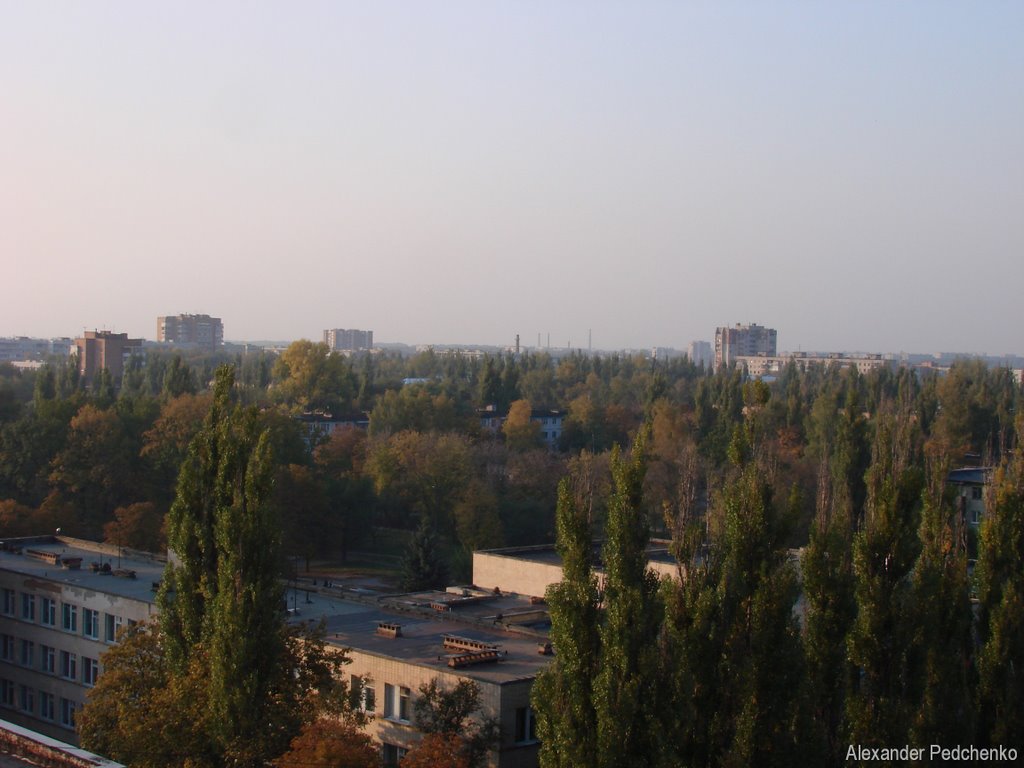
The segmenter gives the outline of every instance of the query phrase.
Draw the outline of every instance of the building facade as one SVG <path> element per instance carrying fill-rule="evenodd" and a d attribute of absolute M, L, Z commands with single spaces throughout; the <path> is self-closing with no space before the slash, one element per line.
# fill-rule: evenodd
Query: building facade
<path fill-rule="evenodd" d="M 373 331 L 353 329 L 326 329 L 323 335 L 323 340 L 331 351 L 350 352 L 369 350 L 373 349 Z"/>
<path fill-rule="evenodd" d="M 51 356 L 67 357 L 70 353 L 73 341 L 69 338 L 56 338 L 48 339 L 25 337 L 6 337 L 0 339 L 0 362 L 29 361 L 41 361 Z"/>
<path fill-rule="evenodd" d="M 774 357 L 777 353 L 777 330 L 753 324 L 745 325 L 738 324 L 733 327 L 720 327 L 716 329 L 715 344 L 715 370 L 723 366 L 729 367 L 734 364 L 739 357 L 758 356 Z"/>
<path fill-rule="evenodd" d="M 114 333 L 107 331 L 85 331 L 83 336 L 75 340 L 75 346 L 78 362 L 78 370 L 85 383 L 91 383 L 103 368 L 107 369 L 115 383 L 120 382 L 126 360 L 133 355 L 142 354 L 142 339 L 129 339 L 126 333 Z"/>
<path fill-rule="evenodd" d="M 799 370 L 806 371 L 812 364 L 827 367 L 835 365 L 841 368 L 856 368 L 860 374 L 866 374 L 873 370 L 893 366 L 896 361 L 881 354 L 812 353 L 797 352 L 774 356 L 738 356 L 734 362 L 745 367 L 748 375 L 755 378 L 780 375 L 789 363 L 796 365 Z"/>
<path fill-rule="evenodd" d="M 223 345 L 223 325 L 221 319 L 202 314 L 184 314 L 175 316 L 165 316 L 157 318 L 157 334 L 156 338 L 158 342 L 171 343 L 186 346 L 192 346 L 213 351 Z"/>
<path fill-rule="evenodd" d="M 121 627 L 146 620 L 155 614 L 153 585 L 161 579 L 165 562 L 152 556 L 66 537 L 47 536 L 4 540 L 0 546 L 0 710 L 4 719 L 62 741 L 77 744 L 75 717 L 102 671 L 101 655 L 113 644 Z"/>

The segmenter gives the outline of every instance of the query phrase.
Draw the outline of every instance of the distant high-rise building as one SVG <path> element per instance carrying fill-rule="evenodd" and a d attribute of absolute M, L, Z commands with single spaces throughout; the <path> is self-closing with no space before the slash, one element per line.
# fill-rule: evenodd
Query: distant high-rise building
<path fill-rule="evenodd" d="M 189 345 L 212 350 L 219 348 L 223 343 L 223 327 L 221 319 L 202 314 L 197 315 L 189 314 L 182 315 L 158 317 L 157 324 L 157 341 L 185 345 Z"/>
<path fill-rule="evenodd" d="M 115 383 L 120 382 L 124 368 L 124 363 L 132 354 L 141 354 L 142 346 L 142 339 L 129 339 L 126 333 L 112 333 L 108 331 L 85 331 L 82 337 L 76 339 L 74 343 L 77 351 L 79 373 L 86 383 L 91 383 L 101 369 L 106 368 Z"/>
<path fill-rule="evenodd" d="M 368 330 L 346 329 L 329 329 L 324 331 L 323 340 L 331 351 L 350 351 L 371 350 L 373 346 L 373 332 Z"/>
<path fill-rule="evenodd" d="M 695 365 L 699 365 L 703 364 L 706 368 L 710 368 L 714 360 L 711 343 L 707 341 L 701 341 L 697 340 L 691 342 L 688 346 L 687 353 L 688 357 Z"/>
<path fill-rule="evenodd" d="M 777 330 L 753 324 L 745 325 L 738 324 L 733 327 L 720 327 L 716 329 L 715 344 L 715 368 L 732 365 L 738 357 L 749 356 L 775 356 L 777 349 Z"/>

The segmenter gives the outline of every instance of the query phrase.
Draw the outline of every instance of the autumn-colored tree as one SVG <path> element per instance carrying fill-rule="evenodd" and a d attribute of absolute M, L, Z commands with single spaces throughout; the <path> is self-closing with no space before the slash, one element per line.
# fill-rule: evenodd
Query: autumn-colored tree
<path fill-rule="evenodd" d="M 351 366 L 343 356 L 331 352 L 325 343 L 300 340 L 294 342 L 282 353 L 273 369 L 274 384 L 273 393 L 277 400 L 296 411 L 323 409 L 330 411 L 347 411 L 356 393 L 356 381 Z"/>
<path fill-rule="evenodd" d="M 380 768 L 380 751 L 372 739 L 356 725 L 336 717 L 322 717 L 304 726 L 301 733 L 291 743 L 290 750 L 275 762 L 278 768 Z M 448 763 L 435 763 L 440 765 Z"/>
<path fill-rule="evenodd" d="M 402 760 L 401 764 L 402 768 L 473 768 L 469 758 L 465 752 L 461 739 L 455 734 L 434 733 L 425 735 L 418 745 L 411 749 Z"/>
<path fill-rule="evenodd" d="M 134 494 L 133 482 L 136 477 L 133 446 L 128 441 L 121 421 L 113 410 L 101 410 L 92 405 L 85 405 L 71 421 L 66 446 L 52 459 L 50 481 L 66 500 L 78 510 L 79 522 L 79 535 L 98 537 L 104 521 L 109 520 L 118 505 L 131 501 Z"/>
<path fill-rule="evenodd" d="M 114 511 L 114 519 L 104 525 L 104 539 L 106 543 L 141 550 L 147 552 L 161 552 L 165 545 L 165 537 L 163 529 L 164 516 L 153 502 L 138 502 L 130 505 L 119 507 Z"/>
<path fill-rule="evenodd" d="M 517 400 L 511 404 L 507 417 L 502 427 L 502 431 L 509 449 L 515 451 L 520 452 L 539 447 L 541 443 L 541 431 L 540 424 L 532 420 L 532 411 L 531 404 L 526 400 Z"/>

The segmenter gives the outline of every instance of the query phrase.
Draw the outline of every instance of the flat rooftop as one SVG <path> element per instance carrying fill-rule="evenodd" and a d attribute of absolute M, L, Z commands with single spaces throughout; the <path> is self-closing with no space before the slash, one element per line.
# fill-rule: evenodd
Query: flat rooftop
<path fill-rule="evenodd" d="M 156 600 L 153 585 L 162 579 L 166 562 L 164 558 L 122 548 L 119 556 L 118 547 L 61 536 L 44 536 L 0 539 L 0 569 L 90 590 L 151 603 Z"/>
<path fill-rule="evenodd" d="M 288 608 L 299 610 L 292 617 L 292 622 L 324 620 L 327 644 L 444 672 L 449 672 L 483 682 L 499 684 L 531 679 L 553 659 L 538 651 L 546 643 L 550 624 L 545 606 L 520 595 L 496 595 L 477 590 L 456 591 L 411 593 L 359 599 L 347 599 L 299 589 L 288 593 Z M 445 636 L 453 636 L 497 651 L 497 660 L 456 667 L 449 666 L 449 658 L 465 651 L 444 646 Z M 400 636 L 390 636 L 377 630 L 382 623 L 400 626 Z"/>

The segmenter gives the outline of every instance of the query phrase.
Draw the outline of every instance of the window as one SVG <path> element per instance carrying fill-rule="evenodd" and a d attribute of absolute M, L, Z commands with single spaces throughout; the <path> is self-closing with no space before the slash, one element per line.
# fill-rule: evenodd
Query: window
<path fill-rule="evenodd" d="M 34 655 L 34 642 L 22 638 L 21 643 L 20 662 L 22 666 L 30 667 L 33 665 Z"/>
<path fill-rule="evenodd" d="M 40 620 L 43 625 L 55 626 L 56 622 L 55 615 L 55 601 L 46 597 L 42 597 L 40 600 L 41 605 L 40 610 L 41 615 Z"/>
<path fill-rule="evenodd" d="M 2 634 L 0 637 L 0 657 L 3 661 L 14 662 L 15 646 L 15 639 L 12 635 Z"/>
<path fill-rule="evenodd" d="M 394 686 L 390 684 L 385 684 L 384 689 L 384 694 L 385 698 L 384 705 L 384 717 L 386 718 L 393 719 L 395 715 Z"/>
<path fill-rule="evenodd" d="M 522 707 L 516 709 L 515 738 L 515 743 L 528 743 L 537 741 L 536 732 L 536 725 L 533 711 L 531 707 Z"/>
<path fill-rule="evenodd" d="M 41 651 L 40 655 L 41 661 L 41 671 L 51 674 L 55 674 L 56 669 L 55 664 L 56 656 L 56 652 L 54 648 L 46 645 L 41 645 Z"/>
<path fill-rule="evenodd" d="M 61 676 L 72 680 L 77 679 L 77 658 L 76 654 L 65 651 L 60 651 L 60 672 Z"/>
<path fill-rule="evenodd" d="M 972 500 L 982 500 L 982 487 L 972 487 Z"/>
<path fill-rule="evenodd" d="M 350 692 L 352 705 L 362 711 L 372 713 L 375 708 L 375 694 L 371 683 L 369 680 L 356 675 L 351 675 Z"/>
<path fill-rule="evenodd" d="M 53 694 L 41 691 L 39 693 L 40 710 L 39 713 L 42 719 L 52 722 L 55 718 L 55 704 Z"/>
<path fill-rule="evenodd" d="M 398 718 L 402 721 L 408 722 L 410 718 L 410 712 L 409 708 L 411 692 L 409 688 L 403 686 L 399 688 L 399 697 Z"/>
<path fill-rule="evenodd" d="M 98 660 L 87 657 L 82 657 L 83 677 L 83 683 L 86 685 L 91 686 L 95 685 L 98 675 Z"/>
<path fill-rule="evenodd" d="M 371 684 L 363 688 L 362 703 L 362 708 L 364 712 L 371 713 L 375 712 L 375 690 Z"/>
<path fill-rule="evenodd" d="M 98 639 L 99 635 L 99 615 L 98 611 L 86 608 L 83 608 L 82 616 L 83 620 L 83 632 L 84 636 L 94 639 Z"/>
<path fill-rule="evenodd" d="M 22 593 L 22 619 L 26 621 L 35 622 L 35 596 L 27 593 Z"/>
<path fill-rule="evenodd" d="M 388 768 L 392 768 L 399 765 L 400 761 L 405 758 L 407 752 L 406 748 L 392 744 L 384 743 L 382 746 L 382 753 L 384 766 Z"/>
<path fill-rule="evenodd" d="M 19 708 L 23 711 L 29 713 L 34 713 L 34 689 L 26 685 L 19 685 Z"/>
<path fill-rule="evenodd" d="M 4 678 L 3 680 L 0 680 L 0 705 L 7 707 L 13 707 L 15 702 L 15 687 L 13 682 Z"/>
<path fill-rule="evenodd" d="M 70 728 L 75 728 L 75 715 L 77 707 L 75 702 L 62 697 L 60 700 L 61 710 L 61 725 Z"/>
<path fill-rule="evenodd" d="M 104 640 L 107 642 L 113 642 L 117 639 L 117 635 L 122 625 L 122 617 L 109 614 L 105 614 L 105 627 Z"/>
<path fill-rule="evenodd" d="M 15 612 L 15 593 L 13 589 L 4 588 L 2 591 L 2 611 L 4 615 L 13 616 Z"/>
<path fill-rule="evenodd" d="M 62 607 L 62 627 L 65 631 L 72 632 L 77 632 L 77 606 L 63 602 Z"/>

